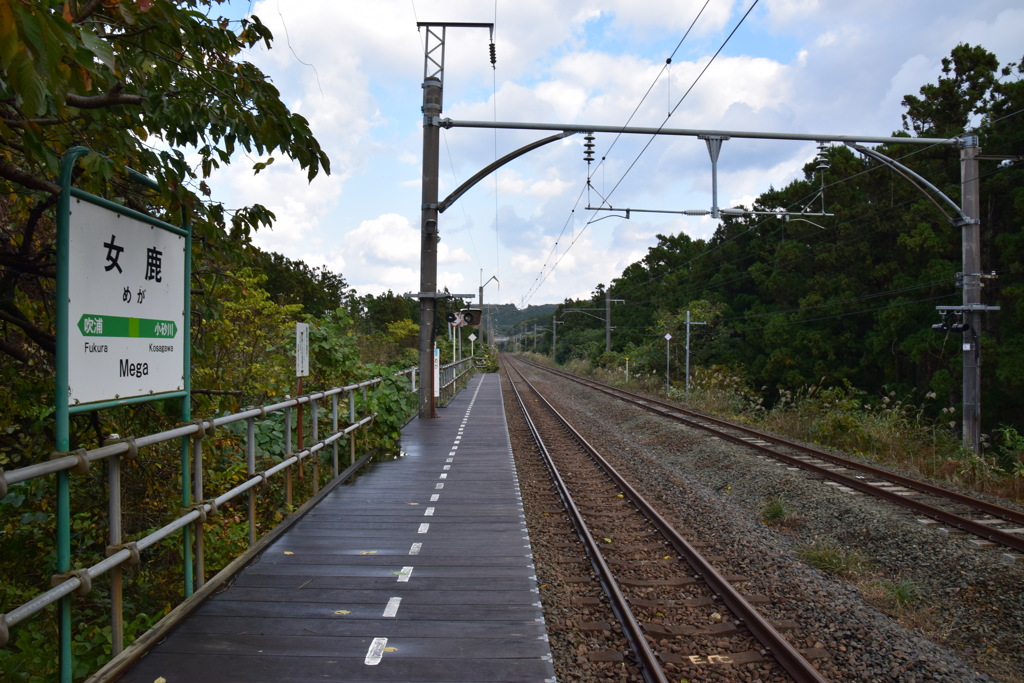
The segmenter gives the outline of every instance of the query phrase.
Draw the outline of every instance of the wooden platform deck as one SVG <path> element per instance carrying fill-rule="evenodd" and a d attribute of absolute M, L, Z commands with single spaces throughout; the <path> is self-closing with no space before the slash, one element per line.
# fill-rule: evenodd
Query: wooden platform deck
<path fill-rule="evenodd" d="M 150 683 L 162 677 L 169 683 L 188 681 L 475 681 L 555 681 L 542 615 L 497 374 L 476 375 L 465 390 L 434 420 L 413 420 L 402 433 L 403 457 L 375 465 L 354 483 L 338 487 L 271 546 L 226 589 L 199 607 L 191 616 L 122 677 L 120 681 Z"/>

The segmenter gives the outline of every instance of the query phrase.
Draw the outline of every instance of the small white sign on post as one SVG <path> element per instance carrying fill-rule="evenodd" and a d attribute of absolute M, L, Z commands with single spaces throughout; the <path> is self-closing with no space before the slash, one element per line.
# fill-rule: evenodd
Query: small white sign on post
<path fill-rule="evenodd" d="M 304 323 L 296 323 L 296 377 L 305 377 L 309 375 L 309 347 L 308 324 Z"/>
<path fill-rule="evenodd" d="M 433 374 L 433 394 L 436 399 L 440 396 L 440 350 L 435 346 L 434 351 Z"/>
<path fill-rule="evenodd" d="M 185 284 L 185 237 L 82 199 L 71 201 L 68 242 L 69 272 L 68 330 L 68 373 L 69 405 L 82 404 L 184 390 L 184 362 L 186 342 L 184 338 Z"/>

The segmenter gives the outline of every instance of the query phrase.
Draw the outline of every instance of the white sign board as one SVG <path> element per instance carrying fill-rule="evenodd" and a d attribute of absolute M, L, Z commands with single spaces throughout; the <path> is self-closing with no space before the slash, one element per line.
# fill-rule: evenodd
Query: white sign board
<path fill-rule="evenodd" d="M 468 338 L 471 342 L 475 342 L 476 338 L 477 339 L 476 335 L 471 333 Z"/>
<path fill-rule="evenodd" d="M 304 323 L 296 323 L 296 377 L 305 377 L 309 375 L 309 347 L 308 324 Z"/>
<path fill-rule="evenodd" d="M 433 394 L 436 399 L 440 396 L 440 351 L 435 345 L 434 350 L 433 375 Z"/>
<path fill-rule="evenodd" d="M 668 341 L 672 339 L 672 335 L 670 333 L 666 333 L 664 336 L 667 342 Z"/>
<path fill-rule="evenodd" d="M 69 405 L 184 390 L 185 237 L 80 199 L 73 199 L 69 219 L 69 302 L 68 337 Z"/>

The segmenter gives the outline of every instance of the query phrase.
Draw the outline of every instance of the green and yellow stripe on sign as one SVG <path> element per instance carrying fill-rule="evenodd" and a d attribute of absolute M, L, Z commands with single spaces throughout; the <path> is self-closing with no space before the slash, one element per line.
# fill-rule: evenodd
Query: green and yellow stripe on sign
<path fill-rule="evenodd" d="M 173 321 L 91 314 L 83 314 L 77 325 L 84 336 L 96 337 L 144 338 L 169 339 L 175 337 L 177 330 L 177 324 Z"/>

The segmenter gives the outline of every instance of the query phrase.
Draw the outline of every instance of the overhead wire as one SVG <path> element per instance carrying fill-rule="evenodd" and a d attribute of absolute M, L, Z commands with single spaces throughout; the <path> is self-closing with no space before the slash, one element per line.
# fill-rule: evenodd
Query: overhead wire
<path fill-rule="evenodd" d="M 664 120 L 658 127 L 658 132 L 666 126 L 670 118 L 678 109 L 707 71 L 749 15 L 758 4 L 759 0 L 754 1 L 714 54 L 680 98 L 676 104 L 668 113 Z M 646 152 L 657 136 L 655 132 L 648 140 L 631 164 L 627 168 L 608 194 L 609 198 L 621 184 Z"/>
<path fill-rule="evenodd" d="M 708 62 L 700 73 L 659 126 L 658 130 L 664 128 L 672 114 L 676 111 L 737 31 L 760 1 L 754 0 L 750 6 Z M 654 140 L 656 133 L 649 140 L 610 191 L 607 196 L 611 196 L 635 166 Z M 560 257 L 551 266 L 552 270 L 556 269 L 564 257 L 575 244 L 586 232 L 587 227 L 594 221 L 590 220 L 584 225 L 579 234 L 575 236 Z M 706 2 L 673 52 L 674 56 L 708 4 Z M 665 72 L 671 58 L 669 59 L 655 78 L 655 81 L 641 100 L 641 105 L 650 93 L 657 82 Z M 639 104 L 622 128 L 626 128 L 639 109 Z M 532 290 L 523 299 L 526 304 L 536 291 Z M 538 276 L 541 283 L 546 280 L 547 276 Z M 607 152 L 602 158 L 602 165 L 607 157 Z M 589 177 L 586 185 L 590 186 Z M 613 142 L 618 140 L 618 135 Z M 574 208 L 578 203 L 578 199 Z"/>
<path fill-rule="evenodd" d="M 755 1 L 747 11 L 747 12 L 730 34 L 726 40 L 701 72 L 690 87 L 672 110 L 669 113 L 669 117 L 677 110 L 679 106 L 696 84 L 700 77 L 706 72 L 708 68 L 724 47 L 725 45 L 749 14 L 757 3 L 756 0 Z M 748 230 L 733 236 L 728 240 L 718 245 L 710 252 L 704 252 L 688 262 L 670 271 L 663 273 L 644 282 L 633 286 L 635 287 L 650 283 L 652 281 L 658 278 L 663 277 L 676 270 L 690 264 L 695 260 L 703 257 L 722 247 L 729 242 L 733 241 L 747 232 L 763 225 L 764 221 L 761 221 L 749 227 Z M 851 181 L 855 178 L 865 174 L 874 172 L 886 167 L 882 166 L 872 166 L 858 173 L 848 177 L 823 186 L 815 192 L 820 193 L 829 188 L 847 182 Z M 633 163 L 626 170 L 620 179 L 608 194 L 608 198 L 617 189 L 626 176 L 632 169 L 654 139 L 653 135 L 648 142 L 637 156 Z M 941 143 L 934 143 L 936 144 L 918 147 L 897 159 L 901 160 L 916 155 L 921 154 L 939 145 Z M 990 125 L 997 123 L 1017 115 L 1024 113 L 1024 110 L 1018 110 L 987 122 Z M 596 190 L 589 182 L 590 180 L 588 176 L 588 188 Z M 601 195 L 603 203 L 607 203 L 607 197 Z M 662 71 L 654 81 L 656 82 L 664 72 L 664 67 Z M 617 141 L 622 134 L 620 132 L 613 141 Z M 557 267 L 558 263 L 561 259 L 557 260 L 552 268 Z M 653 87 L 653 83 L 652 86 L 645 95 L 645 99 Z M 602 157 L 601 164 L 605 162 L 605 157 Z M 814 199 L 810 194 L 806 199 Z M 793 206 L 800 204 L 799 200 L 798 202 L 794 202 Z M 591 220 L 586 225 L 596 221 Z M 570 246 L 575 243 L 576 239 L 575 238 Z M 524 297 L 527 302 L 530 297 Z M 628 294 L 629 290 L 621 294 Z M 543 281 L 546 277 L 546 276 L 540 280 Z M 532 296 L 532 290 L 529 296 Z M 584 225 L 584 230 L 587 228 Z M 665 125 L 663 122 L 662 127 Z M 632 118 L 631 114 L 630 121 Z M 635 115 L 636 110 L 634 110 Z"/>
<path fill-rule="evenodd" d="M 893 296 L 920 289 L 939 286 L 949 280 L 941 280 L 922 283 L 906 287 L 870 293 L 848 298 L 831 300 L 815 305 L 750 314 L 722 319 L 725 323 L 749 320 L 762 317 L 798 313 L 886 296 Z M 956 291 L 945 294 L 909 302 L 890 303 L 880 307 L 838 313 L 833 315 L 789 321 L 785 323 L 772 323 L 773 327 L 795 325 L 839 318 L 944 299 L 955 296 Z M 865 222 L 879 215 L 898 210 L 917 200 L 909 199 L 899 204 L 881 208 L 877 211 L 843 222 L 848 223 Z M 664 277 L 708 254 L 703 253 L 688 262 L 650 279 L 625 291 L 617 290 L 615 295 L 623 296 L 630 291 L 635 291 L 638 287 Z M 684 298 L 688 293 L 675 291 L 670 295 L 652 298 L 641 302 L 633 302 L 641 305 L 650 305 L 663 300 Z M 716 283 L 715 289 L 752 277 L 747 271 L 727 280 Z M 747 327 L 733 327 L 734 331 L 756 331 L 767 327 L 745 326 Z M 1006 167 L 998 167 L 981 175 L 981 179 L 1004 171 Z M 857 235 L 852 235 L 841 243 L 847 243 L 858 239 Z M 786 267 L 786 263 L 776 264 L 775 268 Z M 863 173 L 862 172 L 843 180 L 851 179 Z M 692 290 L 692 294 L 698 294 L 697 290 Z M 705 291 L 707 287 L 703 286 L 700 291 Z"/>
<path fill-rule="evenodd" d="M 750 225 L 747 229 L 734 235 L 710 249 L 704 251 L 686 262 L 623 290 L 616 290 L 617 295 L 625 296 L 639 287 L 642 287 L 690 265 L 702 258 L 710 256 L 731 242 L 775 219 L 774 217 L 768 217 Z M 872 165 L 861 171 L 824 185 L 824 189 L 830 189 L 852 181 L 858 177 L 886 169 L 885 165 Z M 896 206 L 881 207 L 876 211 L 869 214 L 852 219 L 847 219 L 846 223 L 865 220 L 908 204 L 913 200 L 909 200 Z M 916 147 L 900 157 L 895 159 L 901 161 L 939 146 L 939 142 L 931 145 Z M 812 197 L 814 193 L 810 192 L 802 198 L 794 201 L 787 208 L 799 206 Z M 1024 109 L 999 118 L 992 123 L 996 123 L 1016 115 L 1023 114 Z M 742 275 L 720 284 L 728 284 L 750 276 Z M 982 175 L 983 178 L 1001 169 L 997 169 Z M 849 240 L 855 239 L 850 236 Z"/>
<path fill-rule="evenodd" d="M 557 255 L 557 248 L 565 231 L 565 227 L 574 216 L 576 210 L 587 189 L 594 189 L 590 183 L 590 177 L 575 201 L 569 217 L 556 238 L 542 266 L 542 270 L 535 279 L 533 284 L 521 300 L 522 307 L 526 306 L 533 295 L 546 280 L 547 276 L 545 269 L 551 260 L 552 255 Z M 666 71 L 668 65 L 677 53 L 710 2 L 706 0 L 686 31 L 647 90 L 622 127 L 624 129 L 629 125 Z M 602 173 L 608 155 L 624 133 L 619 132 L 613 139 L 611 144 L 595 170 L 601 169 Z M 573 234 L 569 247 L 573 246 L 579 237 Z M 552 270 L 560 263 L 561 257 L 552 266 Z M 602 194 L 602 201 L 608 201 Z"/>

